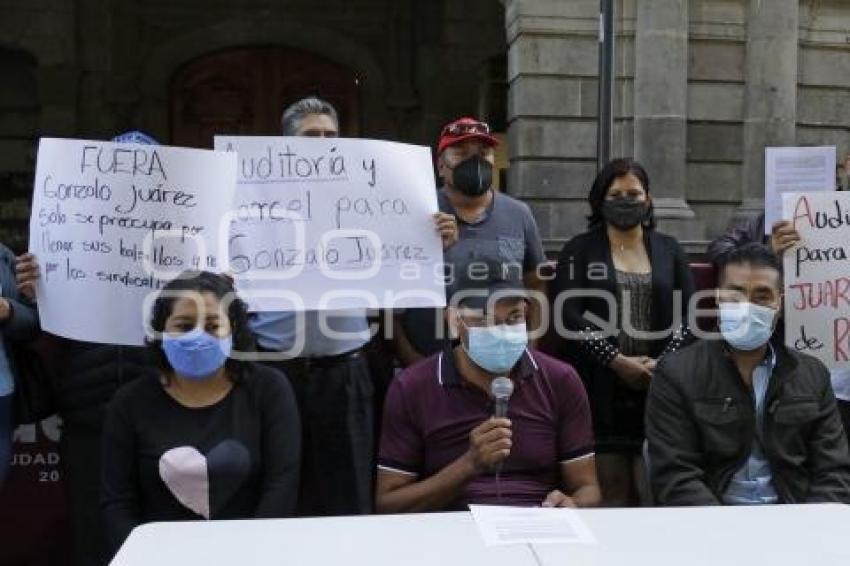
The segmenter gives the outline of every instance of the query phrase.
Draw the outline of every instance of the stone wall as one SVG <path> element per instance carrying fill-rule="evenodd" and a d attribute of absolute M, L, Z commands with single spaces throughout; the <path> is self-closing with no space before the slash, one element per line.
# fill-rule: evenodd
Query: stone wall
<path fill-rule="evenodd" d="M 764 145 L 836 145 L 840 156 L 850 151 L 850 4 L 842 0 L 618 0 L 617 13 L 615 127 L 614 154 L 639 158 L 648 166 L 655 197 L 664 201 L 659 213 L 661 228 L 680 237 L 695 255 L 736 216 L 754 213 L 762 207 Z M 584 229 L 584 200 L 595 170 L 598 0 L 515 0 L 506 2 L 506 22 L 509 46 L 510 190 L 528 200 L 534 208 L 549 249 L 557 249 L 566 238 Z"/>

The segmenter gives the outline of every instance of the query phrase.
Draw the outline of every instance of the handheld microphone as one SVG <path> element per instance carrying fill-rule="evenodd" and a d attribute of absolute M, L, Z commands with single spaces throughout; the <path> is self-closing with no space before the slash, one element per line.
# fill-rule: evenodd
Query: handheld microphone
<path fill-rule="evenodd" d="M 494 402 L 494 412 L 493 416 L 497 418 L 506 418 L 508 409 L 509 400 L 513 392 L 514 386 L 513 382 L 507 377 L 501 376 L 495 378 L 491 383 L 490 388 L 490 392 Z"/>
<path fill-rule="evenodd" d="M 501 376 L 496 378 L 491 382 L 490 389 L 491 396 L 494 402 L 493 416 L 496 418 L 507 418 L 509 400 L 514 390 L 514 384 L 508 377 Z M 502 462 L 500 462 L 494 466 L 493 471 L 497 476 L 501 472 Z"/>

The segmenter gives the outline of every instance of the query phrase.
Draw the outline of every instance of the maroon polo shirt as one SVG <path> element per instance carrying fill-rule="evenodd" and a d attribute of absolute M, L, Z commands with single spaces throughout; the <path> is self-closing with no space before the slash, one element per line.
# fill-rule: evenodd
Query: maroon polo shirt
<path fill-rule="evenodd" d="M 510 374 L 515 386 L 509 405 L 508 417 L 512 422 L 513 446 L 509 457 L 504 461 L 498 484 L 495 474 L 482 474 L 467 485 L 460 497 L 450 508 L 461 509 L 470 503 L 533 506 L 541 504 L 549 492 L 561 488 L 559 464 L 593 455 L 593 441 L 590 409 L 582 382 L 572 367 L 540 352 L 527 350 Z M 470 431 L 493 415 L 492 402 L 487 394 L 463 379 L 456 368 L 451 349 L 447 349 L 407 368 L 392 381 L 386 400 L 378 463 L 378 468 L 413 475 L 422 480 L 433 475 L 463 455 L 468 450 Z"/>

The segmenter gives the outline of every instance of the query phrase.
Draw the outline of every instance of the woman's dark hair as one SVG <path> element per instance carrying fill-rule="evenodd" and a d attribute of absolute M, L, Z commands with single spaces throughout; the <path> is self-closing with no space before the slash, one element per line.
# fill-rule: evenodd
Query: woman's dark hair
<path fill-rule="evenodd" d="M 220 301 L 229 301 L 227 313 L 232 332 L 233 352 L 247 352 L 256 350 L 254 337 L 248 325 L 248 316 L 246 304 L 237 296 L 231 278 L 205 271 L 186 271 L 166 285 L 155 300 L 152 310 L 150 323 L 151 329 L 158 333 L 156 337 L 146 339 L 146 344 L 163 372 L 167 381 L 173 370 L 162 348 L 161 334 L 164 330 L 166 321 L 172 313 L 175 303 L 184 292 L 211 293 Z M 243 362 L 230 358 L 225 363 L 230 378 L 237 380 L 243 376 L 245 366 Z"/>
<path fill-rule="evenodd" d="M 588 228 L 595 228 L 602 225 L 606 222 L 602 215 L 602 207 L 609 189 L 618 178 L 631 174 L 637 178 L 648 196 L 650 191 L 650 185 L 648 176 L 642 165 L 630 158 L 619 158 L 611 161 L 598 173 L 589 192 L 588 201 L 592 212 L 588 218 Z M 643 227 L 649 229 L 655 228 L 654 208 L 650 200 L 649 210 L 646 218 L 643 222 Z"/>

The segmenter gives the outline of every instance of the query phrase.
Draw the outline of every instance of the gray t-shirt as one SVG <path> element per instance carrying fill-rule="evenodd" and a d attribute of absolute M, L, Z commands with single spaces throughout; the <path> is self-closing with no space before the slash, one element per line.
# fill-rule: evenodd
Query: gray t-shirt
<path fill-rule="evenodd" d="M 458 273 L 472 263 L 488 261 L 521 266 L 523 274 L 533 270 L 546 259 L 536 222 L 527 204 L 494 190 L 491 204 L 479 220 L 472 223 L 465 222 L 457 214 L 444 191 L 438 190 L 438 203 L 440 211 L 458 216 L 459 240 L 444 252 L 444 259 L 449 276 L 446 290 L 448 302 L 455 291 L 451 283 L 453 272 Z M 403 317 L 404 330 L 410 342 L 418 352 L 428 355 L 439 351 L 443 345 L 444 325 L 442 319 L 442 310 L 418 308 L 407 310 Z"/>

